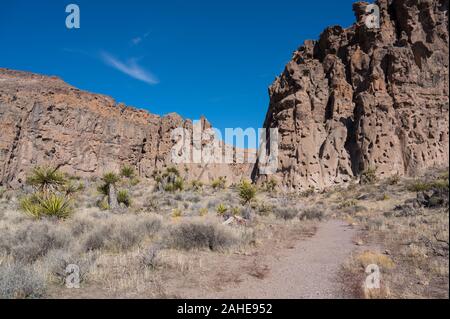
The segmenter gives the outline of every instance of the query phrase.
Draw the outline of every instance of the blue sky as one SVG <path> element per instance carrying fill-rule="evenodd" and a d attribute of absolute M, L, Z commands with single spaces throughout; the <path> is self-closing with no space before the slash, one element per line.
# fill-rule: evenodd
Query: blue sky
<path fill-rule="evenodd" d="M 175 111 L 186 118 L 197 119 L 202 115 L 206 116 L 214 126 L 222 130 L 226 127 L 261 127 L 268 105 L 268 87 L 290 59 L 294 50 L 306 39 L 316 39 L 326 26 L 336 24 L 346 27 L 353 23 L 352 0 L 326 0 L 316 1 L 284 0 L 183 0 L 148 1 L 138 0 L 88 0 L 59 1 L 55 0 L 2 0 L 0 6 L 0 67 L 4 67 L 58 76 L 78 88 L 111 96 L 118 101 L 162 115 Z M 81 28 L 70 30 L 65 27 L 65 6 L 71 3 L 79 4 L 81 12 Z"/>

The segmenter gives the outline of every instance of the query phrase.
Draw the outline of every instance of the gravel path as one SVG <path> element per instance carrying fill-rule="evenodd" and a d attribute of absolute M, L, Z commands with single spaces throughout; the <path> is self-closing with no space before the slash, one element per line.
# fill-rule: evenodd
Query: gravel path
<path fill-rule="evenodd" d="M 356 231 L 343 222 L 335 220 L 330 220 L 320 225 L 318 231 L 312 238 L 298 242 L 296 246 L 285 255 L 278 259 L 266 260 L 271 272 L 264 279 L 250 278 L 246 279 L 237 286 L 230 288 L 218 293 L 214 298 L 242 298 L 261 299 L 265 298 L 274 299 L 332 299 L 345 297 L 340 283 L 336 279 L 340 267 L 355 247 L 352 241 Z"/>

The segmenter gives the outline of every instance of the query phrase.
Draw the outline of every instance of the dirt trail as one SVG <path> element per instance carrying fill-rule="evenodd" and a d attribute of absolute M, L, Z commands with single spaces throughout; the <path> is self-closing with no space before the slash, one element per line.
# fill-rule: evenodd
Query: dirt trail
<path fill-rule="evenodd" d="M 246 279 L 237 286 L 231 287 L 212 296 L 214 298 L 243 298 L 260 299 L 264 298 L 279 299 L 313 299 L 346 298 L 341 285 L 337 279 L 337 275 L 341 265 L 355 248 L 352 239 L 357 232 L 345 223 L 335 220 L 330 220 L 320 225 L 316 235 L 309 239 L 298 242 L 294 248 L 278 260 L 274 259 L 266 261 L 271 271 L 265 279 L 259 279 L 251 277 Z"/>

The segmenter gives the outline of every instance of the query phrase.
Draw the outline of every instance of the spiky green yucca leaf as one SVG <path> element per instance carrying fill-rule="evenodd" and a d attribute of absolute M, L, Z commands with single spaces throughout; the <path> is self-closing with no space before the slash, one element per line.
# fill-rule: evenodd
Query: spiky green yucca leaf
<path fill-rule="evenodd" d="M 78 192 L 80 190 L 80 186 L 75 184 L 76 183 L 69 181 L 71 182 L 66 183 L 64 186 L 63 190 L 67 196 L 71 196 Z"/>
<path fill-rule="evenodd" d="M 105 183 L 106 184 L 101 184 L 101 185 L 97 187 L 97 191 L 101 194 L 105 196 L 109 195 L 108 194 L 109 185 Z"/>
<path fill-rule="evenodd" d="M 226 177 L 219 177 L 218 179 L 214 180 L 211 184 L 211 185 L 215 190 L 220 189 L 225 189 L 227 180 L 226 181 Z"/>
<path fill-rule="evenodd" d="M 228 208 L 223 204 L 219 204 L 216 209 L 218 215 L 223 215 L 227 212 Z"/>
<path fill-rule="evenodd" d="M 109 186 L 110 185 L 112 184 L 113 185 L 119 182 L 120 181 L 120 177 L 116 174 L 112 172 L 105 173 L 102 179 L 105 184 Z"/>
<path fill-rule="evenodd" d="M 63 196 L 56 194 L 38 193 L 26 197 L 21 200 L 20 204 L 23 211 L 29 216 L 34 218 L 51 217 L 56 217 L 62 219 L 66 218 L 70 215 L 72 211 L 70 203 L 70 200 L 69 200 Z"/>
<path fill-rule="evenodd" d="M 167 167 L 165 173 L 164 171 L 163 177 L 165 176 L 172 175 L 172 174 L 178 177 L 180 176 L 180 173 L 178 169 L 174 167 Z"/>
<path fill-rule="evenodd" d="M 125 177 L 130 179 L 134 177 L 135 177 L 135 171 L 133 167 L 126 165 L 121 168 L 121 172 L 120 173 L 122 177 Z"/>
<path fill-rule="evenodd" d="M 118 203 L 122 203 L 126 205 L 127 207 L 131 206 L 131 198 L 128 191 L 126 190 L 120 190 L 117 194 L 117 199 Z"/>
<path fill-rule="evenodd" d="M 35 195 L 31 195 L 25 197 L 20 200 L 20 205 L 21 209 L 25 212 L 25 214 L 33 218 L 40 218 L 41 212 L 39 203 L 38 199 Z"/>
<path fill-rule="evenodd" d="M 198 191 L 202 190 L 203 186 L 203 183 L 201 181 L 197 180 L 193 180 L 191 183 L 191 187 L 194 191 Z"/>
<path fill-rule="evenodd" d="M 58 217 L 56 218 L 65 219 L 70 215 L 72 211 L 70 205 L 70 201 L 64 197 L 56 194 L 51 194 L 41 197 L 39 200 L 39 204 L 41 208 L 41 214 L 45 216 Z"/>
<path fill-rule="evenodd" d="M 27 184 L 28 184 L 42 191 L 47 191 L 52 189 L 57 188 L 65 184 L 65 178 L 63 174 L 59 172 L 56 168 L 46 167 L 38 167 L 33 170 L 31 174 L 27 179 Z"/>

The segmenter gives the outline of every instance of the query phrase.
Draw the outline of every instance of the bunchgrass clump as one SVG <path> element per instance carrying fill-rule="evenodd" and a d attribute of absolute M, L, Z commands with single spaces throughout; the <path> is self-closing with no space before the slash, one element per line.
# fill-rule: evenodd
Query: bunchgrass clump
<path fill-rule="evenodd" d="M 224 226 L 211 223 L 195 222 L 187 222 L 173 226 L 165 235 L 163 240 L 166 245 L 171 248 L 186 250 L 201 249 L 209 249 L 213 251 L 216 251 L 228 248 L 237 242 L 237 238 L 227 229 Z"/>

